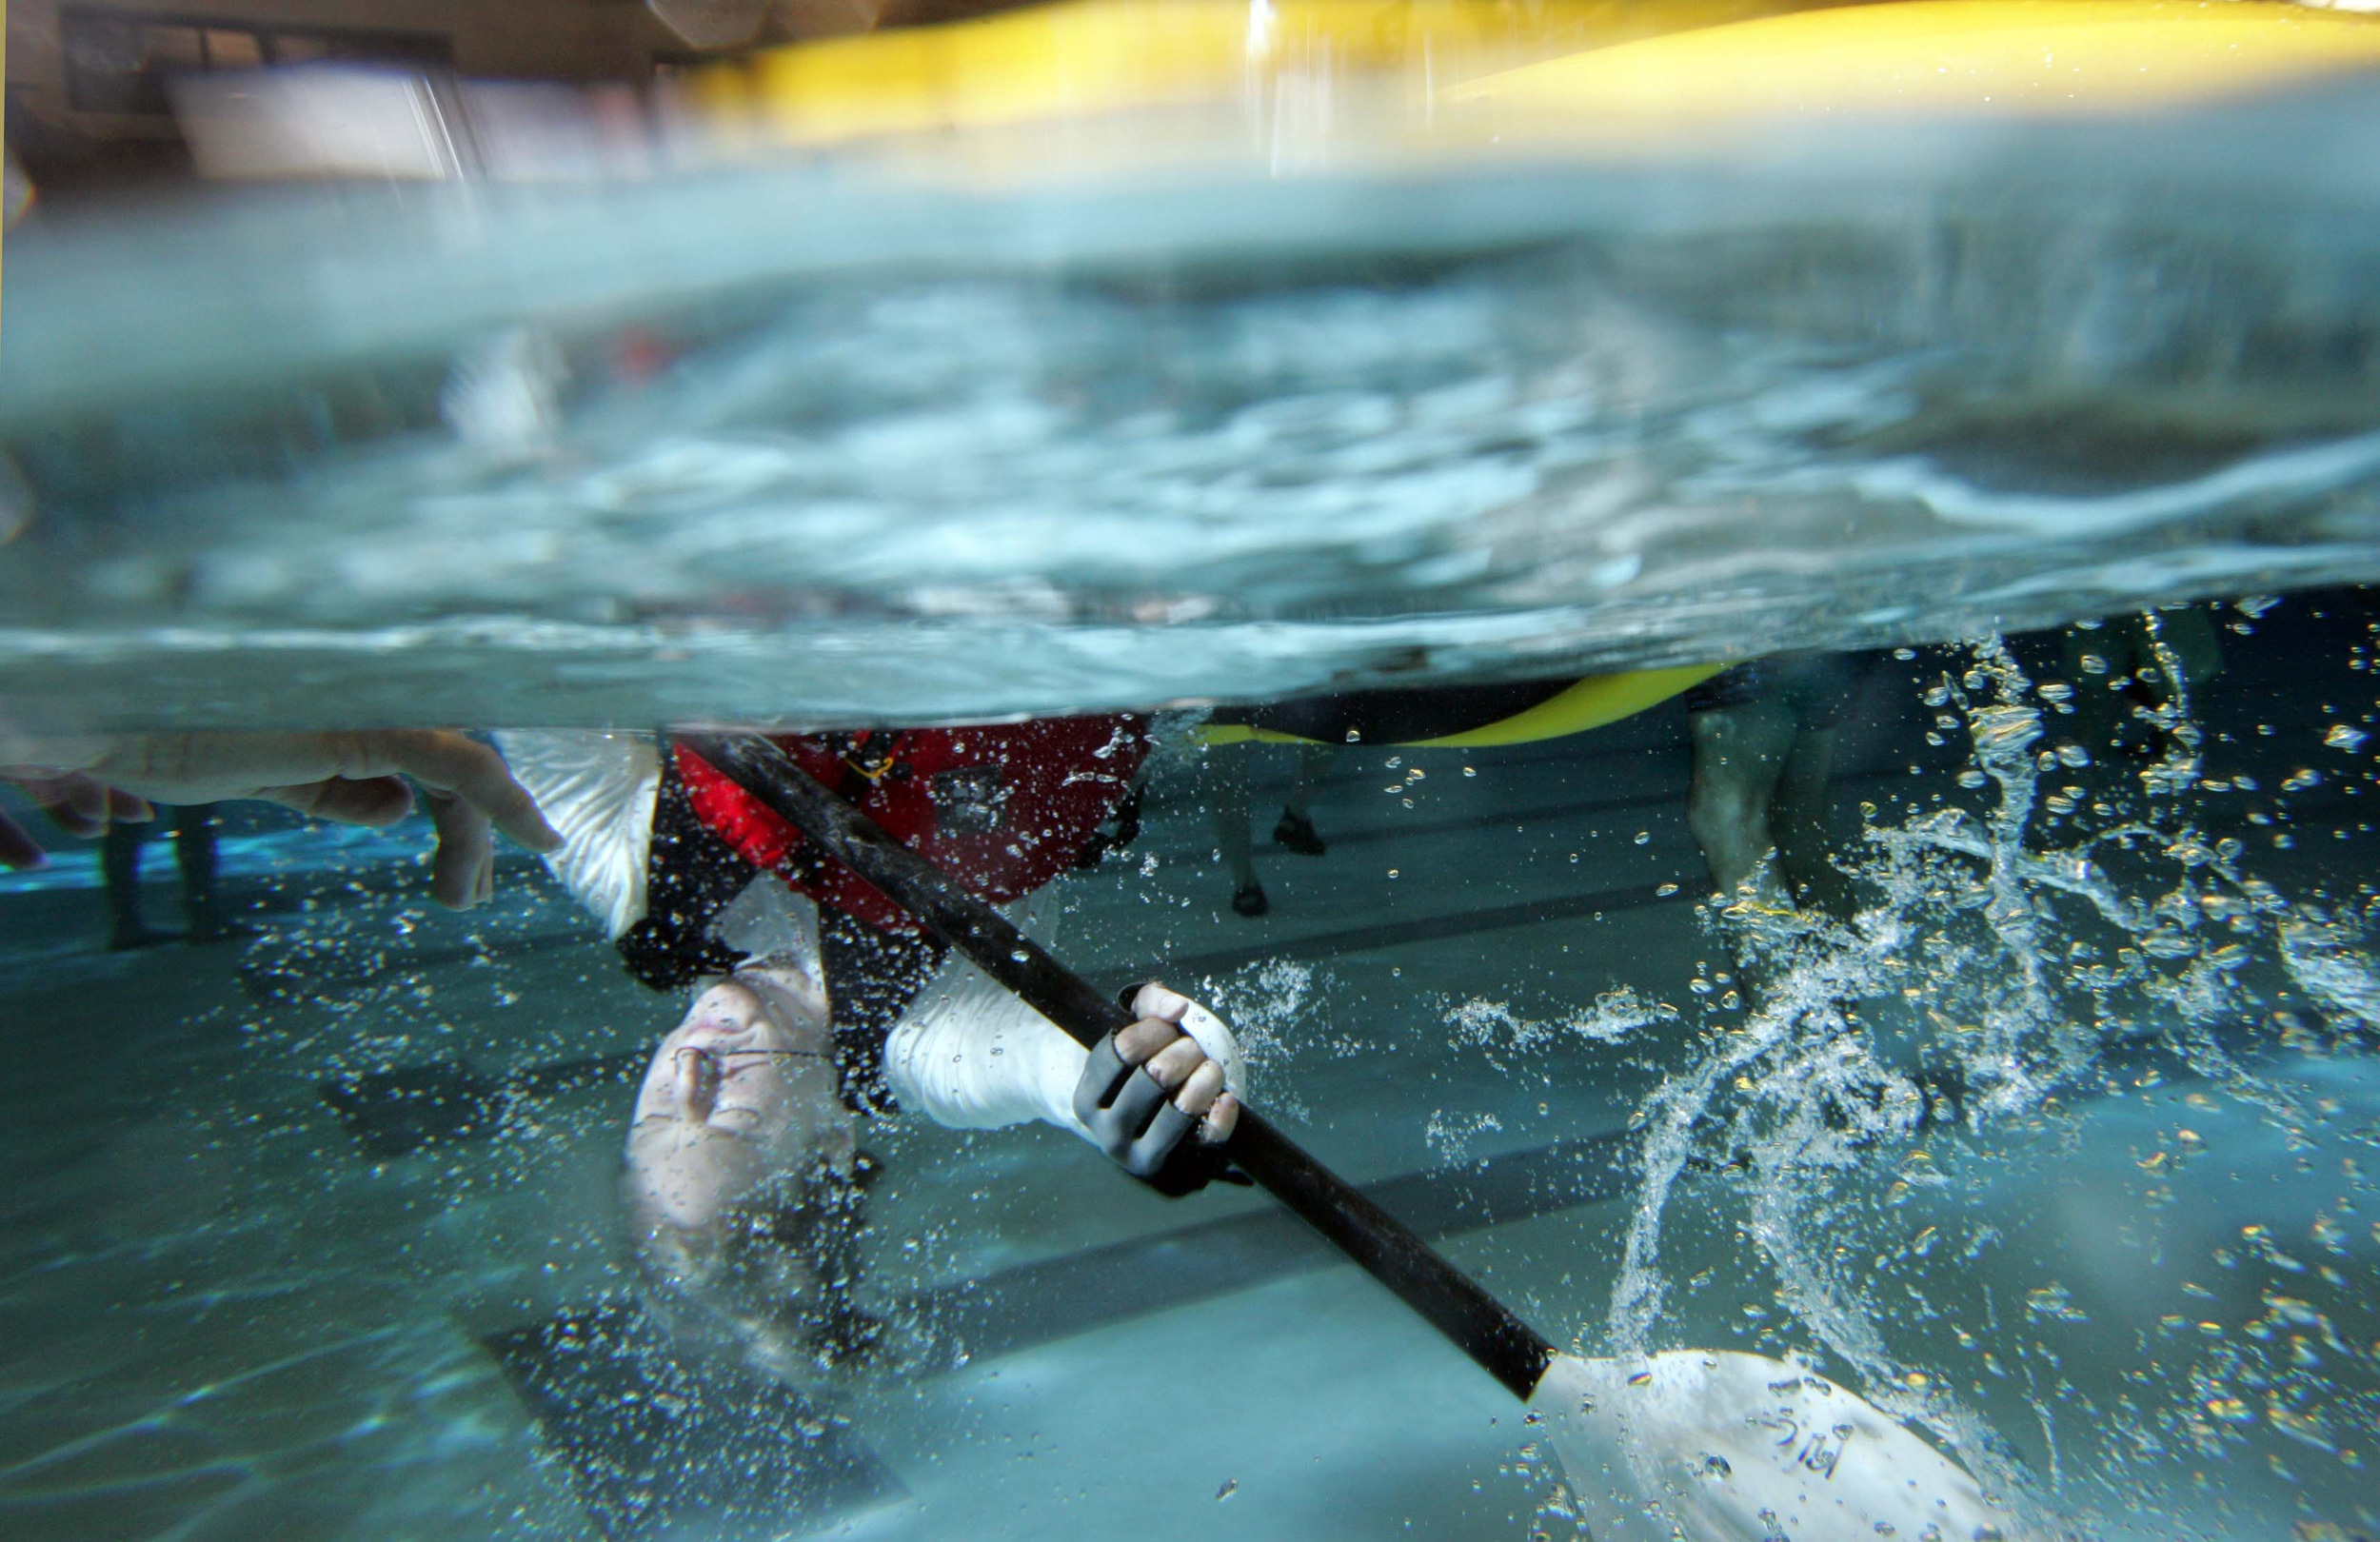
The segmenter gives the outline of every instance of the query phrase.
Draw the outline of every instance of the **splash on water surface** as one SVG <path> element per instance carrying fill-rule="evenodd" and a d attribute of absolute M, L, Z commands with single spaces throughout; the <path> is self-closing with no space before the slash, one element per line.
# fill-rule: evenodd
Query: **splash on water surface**
<path fill-rule="evenodd" d="M 2238 1460 L 2258 1427 L 2353 1465 L 2380 1407 L 2369 1381 L 2318 1374 L 2318 1364 L 2370 1360 L 2333 1320 L 2353 1302 L 2344 1228 L 2330 1215 L 2301 1218 L 2311 1255 L 2281 1248 L 2276 1228 L 2253 1220 L 2211 1254 L 2223 1269 L 2259 1258 L 2272 1266 L 2262 1314 L 2234 1333 L 2175 1317 L 2117 1379 L 2085 1394 L 2046 1334 L 2027 1344 L 2021 1323 L 2089 1325 L 2090 1313 L 2057 1278 L 2020 1286 L 1995 1307 L 1990 1286 L 1946 1293 L 1941 1261 L 2001 1257 L 2001 1276 L 2023 1280 L 2022 1244 L 1973 1208 L 1980 1193 L 2021 1186 L 2045 1139 L 2072 1151 L 2099 1121 L 2152 1120 L 2129 1150 L 2132 1185 L 2098 1222 L 2134 1239 L 2170 1220 L 2179 1176 L 2220 1123 L 2236 1150 L 2270 1146 L 2275 1162 L 2343 1173 L 2340 1205 L 2370 1207 L 2372 1196 L 2354 1152 L 2373 1146 L 2380 1125 L 2313 1090 L 2333 1062 L 2352 1080 L 2378 1005 L 2359 918 L 2344 906 L 2294 900 L 2262 879 L 2242 838 L 2205 834 L 2203 743 L 2179 660 L 2150 620 L 2149 650 L 2173 689 L 2132 712 L 2151 747 L 2112 771 L 2073 737 L 2072 686 L 2034 682 L 2004 644 L 1986 641 L 1924 692 L 1940 731 L 1964 731 L 1986 786 L 1981 807 L 1948 806 L 1886 825 L 1870 817 L 1850 865 L 1868 898 L 1847 921 L 1797 910 L 1752 888 L 1705 915 L 1757 985 L 1743 1012 L 1705 1009 L 1693 1062 L 1670 1074 L 1638 1109 L 1639 1191 L 1599 1341 L 1623 1354 L 1658 1349 L 1677 1304 L 1661 1255 L 1687 1195 L 1697 1211 L 1721 1196 L 1786 1315 L 1771 1341 L 1818 1353 L 1890 1412 L 1928 1431 L 2051 1534 L 2087 1534 L 2154 1488 L 2132 1483 L 2163 1459 Z M 1993 1386 L 2023 1356 L 2023 1397 Z"/>

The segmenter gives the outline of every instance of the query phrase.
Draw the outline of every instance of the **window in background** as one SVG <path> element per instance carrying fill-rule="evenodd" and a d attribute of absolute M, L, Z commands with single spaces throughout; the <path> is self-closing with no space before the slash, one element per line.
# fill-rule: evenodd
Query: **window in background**
<path fill-rule="evenodd" d="M 312 28 L 268 23 L 231 25 L 201 18 L 143 16 L 89 7 L 69 7 L 61 14 L 68 105 L 75 111 L 128 116 L 168 116 L 171 109 L 166 86 L 172 75 L 194 71 L 305 63 L 329 59 L 448 67 L 453 57 L 450 39 L 432 33 Z"/>

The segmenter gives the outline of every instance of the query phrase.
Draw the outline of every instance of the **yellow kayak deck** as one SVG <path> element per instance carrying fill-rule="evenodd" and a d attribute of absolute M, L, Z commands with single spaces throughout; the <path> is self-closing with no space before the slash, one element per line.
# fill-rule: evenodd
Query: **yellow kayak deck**
<path fill-rule="evenodd" d="M 774 49 L 700 74 L 694 93 L 711 118 L 768 146 L 800 147 L 1096 120 L 1115 115 L 1220 107 L 1328 139 L 1336 127 L 1378 149 L 1385 99 L 1391 139 L 1445 149 L 1567 140 L 1598 146 L 1685 138 L 1758 120 L 1860 115 L 2037 116 L 2121 112 L 2199 103 L 2380 64 L 2380 17 L 2251 0 L 1927 0 L 1806 9 L 1702 0 L 1659 4 L 1481 4 L 1472 0 L 1071 0 L 989 18 Z"/>

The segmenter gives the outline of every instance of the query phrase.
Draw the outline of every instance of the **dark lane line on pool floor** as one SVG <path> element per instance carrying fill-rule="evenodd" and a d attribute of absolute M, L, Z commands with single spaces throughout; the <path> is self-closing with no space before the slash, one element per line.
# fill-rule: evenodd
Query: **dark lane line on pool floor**
<path fill-rule="evenodd" d="M 1039 1260 L 922 1292 L 909 1302 L 921 1319 L 978 1358 L 996 1356 L 1106 1326 L 1135 1315 L 1180 1307 L 1346 1260 L 1304 1222 L 1280 1207 L 1269 1207 Z M 1623 1196 L 1633 1138 L 1622 1130 L 1363 1184 L 1362 1193 L 1432 1241 Z"/>
<path fill-rule="evenodd" d="M 671 1523 L 699 1515 L 709 1533 L 754 1542 L 779 1535 L 789 1514 L 824 1524 L 906 1494 L 905 1485 L 851 1427 L 795 1389 L 733 1365 L 682 1365 L 644 1309 L 623 1292 L 562 1308 L 550 1316 L 480 1338 L 566 1472 L 590 1519 L 608 1542 L 640 1542 L 674 1532 Z M 1344 1257 L 1288 1212 L 1269 1207 L 1024 1264 L 920 1292 L 899 1309 L 976 1361 L 996 1357 L 1337 1264 Z M 1440 1238 L 1620 1196 L 1626 1190 L 1627 1135 L 1614 1132 L 1373 1183 L 1363 1191 L 1430 1238 Z M 723 1473 L 703 1454 L 724 1446 L 750 1453 Z"/>

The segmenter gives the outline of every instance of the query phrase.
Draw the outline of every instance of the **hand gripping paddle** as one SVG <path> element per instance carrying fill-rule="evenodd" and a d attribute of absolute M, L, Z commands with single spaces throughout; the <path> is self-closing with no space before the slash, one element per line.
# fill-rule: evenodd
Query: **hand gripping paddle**
<path fill-rule="evenodd" d="M 1628 1361 L 1565 1355 L 1422 1240 L 1244 1104 L 1226 1150 L 1234 1163 L 1404 1301 L 1515 1395 L 1541 1413 L 1598 1542 L 1674 1536 L 1670 1515 L 1711 1542 L 1749 1542 L 1782 1532 L 1809 1542 L 1937 1535 L 1944 1542 L 2016 1542 L 2023 1532 L 1952 1459 L 1854 1394 L 1788 1363 L 1736 1352 L 1678 1351 Z M 778 746 L 760 735 L 695 730 L 677 739 L 896 902 L 1087 1049 L 1131 1023 L 1131 1014 L 1069 971 L 1002 916 L 799 768 Z"/>

